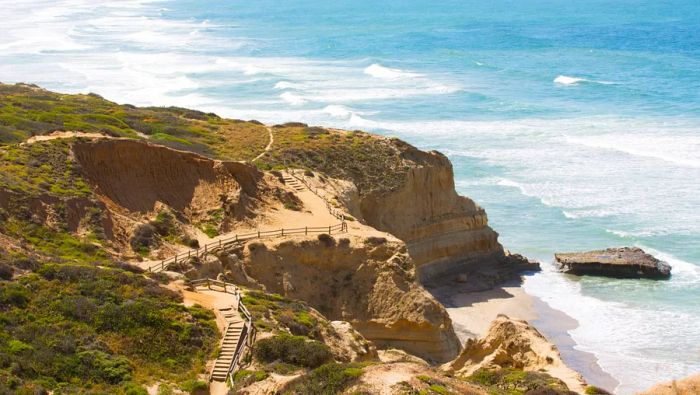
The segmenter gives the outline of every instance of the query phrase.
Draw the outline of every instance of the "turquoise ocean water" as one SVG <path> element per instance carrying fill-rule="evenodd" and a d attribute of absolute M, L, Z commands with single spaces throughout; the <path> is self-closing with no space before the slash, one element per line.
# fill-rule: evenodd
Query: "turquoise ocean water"
<path fill-rule="evenodd" d="M 700 89 L 700 4 L 697 0 L 659 1 L 386 1 L 176 1 L 0 0 L 0 82 L 24 81 L 65 92 L 96 92 L 114 101 L 145 105 L 178 105 L 216 112 L 226 116 L 271 122 L 298 121 L 396 135 L 423 149 L 436 149 L 448 154 L 454 165 L 458 190 L 483 204 L 506 247 L 542 261 L 545 272 L 528 278 L 524 289 L 578 320 L 581 325 L 570 333 L 578 348 L 597 355 L 601 367 L 620 382 L 617 392 L 626 395 L 656 382 L 700 371 Z M 619 245 L 639 245 L 673 265 L 673 279 L 663 282 L 566 277 L 551 270 L 554 251 L 591 249 Z"/>

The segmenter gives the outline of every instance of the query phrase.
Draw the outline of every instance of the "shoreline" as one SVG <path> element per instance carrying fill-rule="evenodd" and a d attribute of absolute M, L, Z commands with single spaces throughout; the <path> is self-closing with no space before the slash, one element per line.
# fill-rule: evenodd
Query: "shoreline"
<path fill-rule="evenodd" d="M 533 307 L 538 317 L 529 322 L 548 339 L 547 340 L 556 345 L 563 361 L 572 369 L 580 373 L 588 384 L 605 389 L 613 393 L 620 382 L 601 368 L 595 354 L 575 348 L 578 345 L 568 332 L 579 327 L 578 321 L 560 310 L 554 309 L 538 297 L 522 292 L 533 300 Z"/>
<path fill-rule="evenodd" d="M 492 321 L 500 314 L 504 314 L 513 319 L 525 320 L 539 331 L 548 341 L 556 346 L 563 360 L 569 368 L 580 374 L 588 384 L 612 391 L 618 386 L 619 382 L 600 367 L 594 354 L 576 349 L 577 344 L 568 332 L 578 327 L 578 321 L 559 310 L 554 309 L 537 297 L 526 292 L 519 281 L 505 283 L 485 291 L 450 294 L 442 290 L 433 294 L 445 307 L 452 321 L 456 333 L 463 345 L 468 338 L 479 338 L 485 335 Z"/>

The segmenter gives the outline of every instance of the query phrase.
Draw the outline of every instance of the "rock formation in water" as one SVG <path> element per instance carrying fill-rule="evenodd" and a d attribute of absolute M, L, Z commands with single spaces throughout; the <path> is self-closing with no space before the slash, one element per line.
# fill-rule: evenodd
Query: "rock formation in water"
<path fill-rule="evenodd" d="M 638 248 L 622 247 L 624 248 L 612 248 L 601 250 L 577 253 L 556 253 L 555 258 L 561 271 L 569 274 L 603 276 L 619 278 L 637 278 L 668 279 L 671 274 L 671 266 Z"/>

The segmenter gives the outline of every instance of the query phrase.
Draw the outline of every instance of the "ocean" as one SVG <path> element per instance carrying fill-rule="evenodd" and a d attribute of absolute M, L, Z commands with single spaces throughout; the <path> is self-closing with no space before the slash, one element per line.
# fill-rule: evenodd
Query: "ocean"
<path fill-rule="evenodd" d="M 543 262 L 544 272 L 525 279 L 524 290 L 580 322 L 570 333 L 578 349 L 595 354 L 601 367 L 621 383 L 615 392 L 626 395 L 661 381 L 700 372 L 700 47 L 700 3 L 696 0 L 647 1 L 637 0 L 571 2 L 562 0 L 462 1 L 248 1 L 44 0 L 0 1 L 0 82 L 30 82 L 61 92 L 95 92 L 113 101 L 142 105 L 174 105 L 216 112 L 223 116 L 277 123 L 291 120 L 398 136 L 423 149 L 437 149 L 453 161 L 458 192 L 476 199 L 487 211 L 506 248 Z M 624 246 L 639 246 L 674 266 L 670 281 L 625 280 L 568 277 L 553 271 L 553 252 Z"/>

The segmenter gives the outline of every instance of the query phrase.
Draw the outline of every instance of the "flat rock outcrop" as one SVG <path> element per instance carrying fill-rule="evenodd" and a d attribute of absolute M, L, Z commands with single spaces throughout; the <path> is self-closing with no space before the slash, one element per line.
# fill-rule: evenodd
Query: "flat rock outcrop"
<path fill-rule="evenodd" d="M 453 361 L 442 366 L 445 371 L 458 376 L 467 377 L 480 369 L 489 369 L 512 368 L 527 371 L 537 371 L 544 372 L 563 381 L 571 390 L 582 393 L 585 386 L 582 376 L 566 366 L 562 360 L 556 346 L 550 343 L 541 333 L 524 321 L 511 319 L 504 315 L 499 315 L 492 323 L 485 337 L 478 339 L 469 339 L 459 356 Z"/>
<path fill-rule="evenodd" d="M 671 274 L 671 266 L 665 262 L 659 260 L 639 248 L 631 247 L 611 248 L 603 250 L 575 253 L 556 253 L 555 258 L 561 271 L 569 274 L 602 276 L 618 278 L 637 278 L 668 279 Z"/>

